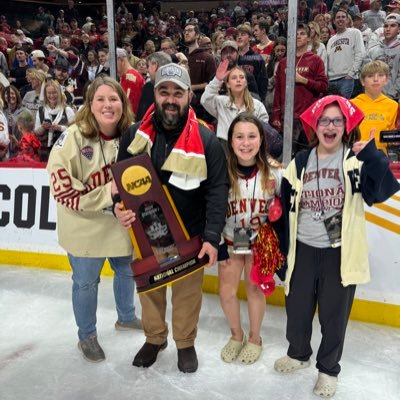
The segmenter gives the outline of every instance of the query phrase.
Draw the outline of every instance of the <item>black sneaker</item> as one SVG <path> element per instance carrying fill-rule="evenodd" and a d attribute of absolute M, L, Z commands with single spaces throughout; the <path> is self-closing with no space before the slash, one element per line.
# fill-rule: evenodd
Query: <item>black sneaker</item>
<path fill-rule="evenodd" d="M 163 350 L 167 347 L 167 340 L 163 344 L 157 345 L 146 342 L 139 351 L 136 355 L 132 363 L 133 366 L 142 367 L 146 368 L 151 366 L 156 360 L 159 352 Z"/>
<path fill-rule="evenodd" d="M 191 373 L 195 372 L 198 368 L 198 360 L 194 345 L 190 347 L 181 349 L 178 349 L 178 366 L 179 370 L 185 373 Z"/>
<path fill-rule="evenodd" d="M 97 336 L 94 335 L 78 342 L 78 349 L 82 352 L 83 356 L 87 361 L 94 362 L 100 362 L 105 360 L 105 355 L 103 350 L 99 344 L 97 340 Z"/>

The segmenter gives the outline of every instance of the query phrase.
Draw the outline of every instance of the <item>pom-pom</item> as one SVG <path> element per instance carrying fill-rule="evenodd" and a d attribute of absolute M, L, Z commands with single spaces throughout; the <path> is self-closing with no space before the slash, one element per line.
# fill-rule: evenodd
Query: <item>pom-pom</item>
<path fill-rule="evenodd" d="M 282 253 L 279 247 L 279 241 L 275 231 L 270 223 L 266 223 L 259 228 L 255 242 L 252 247 L 253 257 L 253 263 L 251 273 L 251 280 L 260 287 L 260 288 L 266 296 L 271 295 L 275 288 L 275 282 L 273 277 L 276 271 L 280 269 L 285 264 L 285 257 Z"/>

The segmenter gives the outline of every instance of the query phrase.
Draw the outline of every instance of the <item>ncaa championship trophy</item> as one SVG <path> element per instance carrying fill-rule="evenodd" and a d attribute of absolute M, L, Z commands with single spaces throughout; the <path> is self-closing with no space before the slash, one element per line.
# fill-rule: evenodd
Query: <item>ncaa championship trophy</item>
<path fill-rule="evenodd" d="M 147 152 L 111 165 L 112 171 L 120 195 L 126 209 L 132 209 L 136 214 L 136 219 L 132 224 L 130 232 L 135 252 L 137 258 L 131 264 L 138 293 L 142 293 L 162 286 L 181 278 L 205 266 L 209 260 L 206 255 L 200 260 L 197 256 L 202 246 L 200 235 L 190 238 L 166 186 L 162 185 Z"/>

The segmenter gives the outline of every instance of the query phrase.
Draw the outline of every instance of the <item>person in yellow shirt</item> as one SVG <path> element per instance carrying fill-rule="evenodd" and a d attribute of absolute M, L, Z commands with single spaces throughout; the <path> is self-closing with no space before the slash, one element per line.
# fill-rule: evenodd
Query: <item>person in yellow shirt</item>
<path fill-rule="evenodd" d="M 387 64 L 379 60 L 375 60 L 364 65 L 361 72 L 360 80 L 365 90 L 365 94 L 361 94 L 350 101 L 354 104 L 364 113 L 365 117 L 360 126 L 361 136 L 361 140 L 368 140 L 371 130 L 375 127 L 375 140 L 377 148 L 382 150 L 387 154 L 387 144 L 380 142 L 380 132 L 384 130 L 391 130 L 398 129 L 399 123 L 398 119 L 399 115 L 398 110 L 400 105 L 395 101 L 382 94 L 383 87 L 387 84 L 390 74 L 389 68 Z"/>

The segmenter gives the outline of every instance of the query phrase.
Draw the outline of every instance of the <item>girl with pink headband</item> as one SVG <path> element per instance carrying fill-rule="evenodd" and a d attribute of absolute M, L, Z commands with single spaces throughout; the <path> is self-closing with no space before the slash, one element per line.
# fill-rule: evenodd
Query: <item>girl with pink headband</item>
<path fill-rule="evenodd" d="M 364 211 L 364 202 L 370 206 L 384 201 L 398 191 L 400 186 L 389 168 L 389 161 L 385 154 L 376 149 L 373 128 L 369 141 L 359 141 L 360 136 L 358 127 L 364 116 L 360 110 L 343 97 L 331 95 L 320 99 L 308 108 L 300 117 L 310 144 L 310 149 L 297 154 L 288 166 L 284 174 L 281 189 L 285 226 L 285 234 L 280 243 L 287 252 L 287 269 L 284 283 L 286 299 L 287 323 L 286 336 L 289 342 L 287 355 L 275 361 L 275 371 L 286 373 L 310 366 L 312 323 L 317 305 L 321 327 L 322 338 L 316 357 L 316 366 L 319 372 L 313 393 L 322 397 L 331 397 L 335 394 L 346 329 L 357 284 L 367 283 L 370 279 L 368 260 L 368 249 Z"/>

